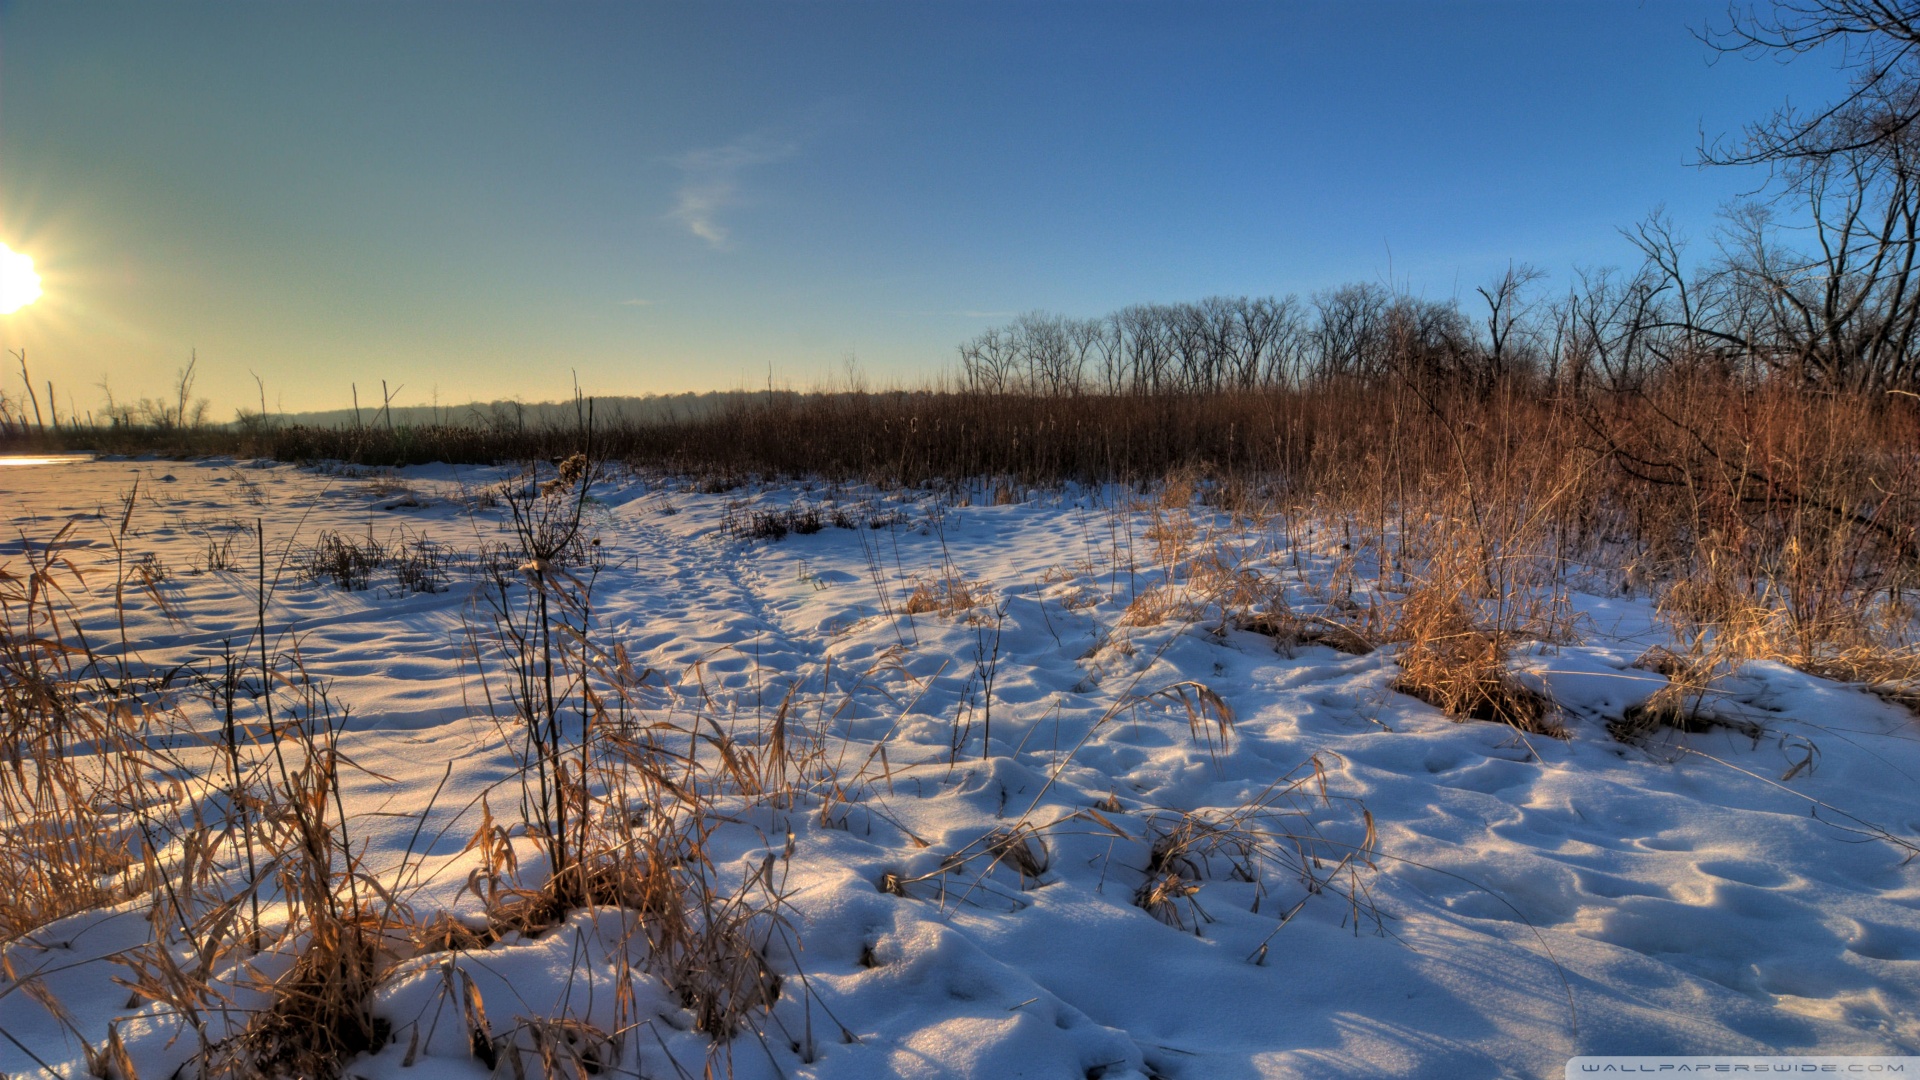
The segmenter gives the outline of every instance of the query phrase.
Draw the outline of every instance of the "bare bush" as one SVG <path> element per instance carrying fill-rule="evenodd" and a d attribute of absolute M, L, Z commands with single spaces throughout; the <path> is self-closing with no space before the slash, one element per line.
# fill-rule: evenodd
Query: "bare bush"
<path fill-rule="evenodd" d="M 328 582 L 343 590 L 360 591 L 369 588 L 374 571 L 388 564 L 389 554 L 385 547 L 371 537 L 357 538 L 330 531 L 322 533 L 307 554 L 302 571 L 307 580 Z"/>

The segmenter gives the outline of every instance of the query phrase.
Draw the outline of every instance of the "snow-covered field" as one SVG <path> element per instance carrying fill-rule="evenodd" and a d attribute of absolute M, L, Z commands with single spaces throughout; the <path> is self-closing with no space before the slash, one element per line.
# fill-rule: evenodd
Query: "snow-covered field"
<path fill-rule="evenodd" d="M 649 708 L 706 717 L 751 741 L 782 715 L 857 783 L 824 824 L 818 800 L 744 806 L 713 838 L 735 882 L 777 857 L 795 947 L 773 959 L 790 989 L 718 1059 L 749 1077 L 1550 1077 L 1581 1053 L 1920 1053 L 1920 866 L 1906 863 L 1920 828 L 1920 730 L 1912 716 L 1864 692 L 1759 663 L 1717 686 L 1715 709 L 1758 725 L 1623 745 L 1606 726 L 1665 681 L 1632 663 L 1664 638 L 1645 598 L 1578 596 L 1578 643 L 1523 648 L 1513 662 L 1549 691 L 1571 736 L 1564 741 L 1451 718 L 1392 689 L 1393 651 L 1354 656 L 1237 629 L 1188 577 L 1196 558 L 1311 605 L 1344 570 L 1339 537 L 1299 521 L 1238 522 L 1198 503 L 1166 509 L 1110 490 L 1014 493 L 1013 500 L 787 485 L 702 493 L 683 480 L 616 472 L 594 487 L 584 517 L 601 568 L 593 584 L 595 633 L 645 671 Z M 246 648 L 255 622 L 256 517 L 271 564 L 328 531 L 392 543 L 404 530 L 457 554 L 511 542 L 506 508 L 475 497 L 511 471 L 437 466 L 367 477 L 243 462 L 102 461 L 0 469 L 7 561 L 74 522 L 67 549 L 95 587 L 75 594 L 95 649 L 118 650 L 110 537 L 136 478 L 128 550 L 153 555 L 165 582 L 127 595 L 126 640 L 148 664 L 210 663 L 229 639 Z M 506 819 L 520 797 L 512 731 L 488 712 L 470 634 L 488 624 L 480 573 L 456 559 L 441 593 L 404 592 L 385 568 L 360 592 L 280 573 L 266 621 L 350 712 L 340 749 L 357 767 L 343 781 L 354 836 L 418 916 L 474 914 L 472 836 L 482 795 Z M 376 998 L 394 1041 L 347 1070 L 366 1077 L 484 1077 L 449 998 L 458 966 L 503 1030 L 515 1016 L 575 1015 L 606 1028 L 625 993 L 638 1020 L 611 1075 L 700 1076 L 709 1048 L 654 976 L 614 963 L 620 913 L 597 910 L 541 934 L 401 962 Z M 19 984 L 34 973 L 92 1041 L 116 1027 L 142 1077 L 166 1076 L 194 1049 L 147 1004 L 130 1003 L 109 956 L 149 931 L 139 904 L 71 917 L 13 945 L 0 995 L 0 1073 L 85 1075 L 81 1043 Z M 1151 912 L 1139 906 L 1155 839 L 1195 819 L 1270 841 L 1237 859 L 1231 846 L 1162 864 L 1183 882 Z M 729 536 L 727 521 L 802 500 L 884 524 L 751 541 Z M 947 861 L 1024 825 L 1032 866 Z M 954 585 L 980 601 L 964 611 L 906 610 L 915 588 Z"/>

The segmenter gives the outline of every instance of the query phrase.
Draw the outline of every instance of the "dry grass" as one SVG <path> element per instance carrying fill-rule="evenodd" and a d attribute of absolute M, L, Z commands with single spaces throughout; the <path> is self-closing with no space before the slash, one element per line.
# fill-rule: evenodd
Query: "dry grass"
<path fill-rule="evenodd" d="M 1427 378 L 1429 357 L 1408 340 L 1409 355 L 1384 358 L 1377 375 L 1168 393 L 994 393 L 936 389 L 879 393 L 741 395 L 724 408 L 655 423 L 604 426 L 590 434 L 593 457 L 687 470 L 708 490 L 730 490 L 749 476 L 816 476 L 910 485 L 988 477 L 988 502 L 1071 480 L 1137 483 L 1164 478 L 1147 542 L 1169 556 L 1183 544 L 1181 521 L 1197 500 L 1257 521 L 1277 510 L 1342 529 L 1357 566 L 1369 565 L 1389 590 L 1422 573 L 1419 535 L 1434 514 L 1462 518 L 1491 591 L 1543 600 L 1533 584 L 1515 589 L 1509 573 L 1601 592 L 1624 587 L 1669 596 L 1668 610 L 1698 625 L 1719 625 L 1732 600 L 1763 603 L 1773 624 L 1757 652 L 1815 670 L 1886 684 L 1899 697 L 1915 642 L 1910 598 L 1920 576 L 1920 463 L 1908 450 L 1920 442 L 1920 401 L 1906 395 L 1808 394 L 1797 386 L 1727 375 L 1716 358 L 1681 355 L 1615 386 L 1542 382 L 1524 374 L 1483 382 Z M 581 429 L 486 426 L 337 430 L 269 426 L 244 432 L 174 431 L 143 436 L 193 450 L 367 462 L 564 460 L 581 451 Z M 127 450 L 142 433 L 65 430 L 20 439 Z M 784 510 L 774 519 L 747 528 L 793 528 Z M 1379 627 L 1353 627 L 1367 641 L 1380 642 Z"/>
<path fill-rule="evenodd" d="M 0 567 L 0 707 L 5 708 L 8 762 L 0 772 L 0 948 L 66 916 L 136 899 L 151 905 L 152 940 L 116 956 L 136 1001 L 163 1004 L 195 1051 L 191 1071 L 212 1077 L 334 1078 L 354 1056 L 385 1046 L 393 1033 L 372 1012 L 373 991 L 410 955 L 484 950 L 510 932 L 537 933 L 586 908 L 624 909 L 649 963 L 715 1045 L 723 1074 L 726 1042 L 790 991 L 773 955 L 792 956 L 780 866 L 770 859 L 742 881 L 726 882 L 707 845 L 710 832 L 746 804 L 794 805 L 798 784 L 838 783 L 820 740 L 798 733 L 742 742 L 704 716 L 662 717 L 640 709 L 637 677 L 619 649 L 603 650 L 578 628 L 591 595 L 592 564 L 569 569 L 582 474 L 517 490 L 526 568 L 496 626 L 493 678 L 526 753 L 522 792 L 534 813 L 523 824 L 548 850 L 551 874 L 523 884 L 506 827 L 485 805 L 469 850 L 482 866 L 471 884 L 488 904 L 488 926 L 471 928 L 440 915 L 423 923 L 390 888 L 407 870 L 365 865 L 341 791 L 340 719 L 324 687 L 293 654 L 274 656 L 263 642 L 250 676 L 246 656 L 232 654 L 185 699 L 144 685 L 132 657 L 114 662 L 76 643 L 66 590 L 79 576 L 56 545 L 33 549 L 24 572 Z M 468 983 L 461 1004 L 475 1026 L 474 1054 L 515 1074 L 571 1075 L 612 1066 L 610 1037 L 572 1016 L 525 1018 L 503 1034 L 488 1030 L 478 992 Z M 97 1075 L 137 1075 L 116 1034 L 85 1049 Z M 587 725 L 577 739 L 555 737 L 573 702 Z M 239 685 L 272 687 L 249 720 Z M 529 673 L 551 660 L 561 679 L 552 693 Z M 194 702 L 213 708 L 216 735 L 188 714 Z M 139 583 L 136 561 L 122 559 L 123 582 Z M 48 996 L 47 1008 L 71 1028 L 63 1006 Z"/>
<path fill-rule="evenodd" d="M 178 717 L 164 696 L 152 692 L 140 676 L 122 665 L 117 679 L 104 674 L 73 623 L 69 593 L 86 585 L 64 548 L 71 526 L 43 545 L 27 544 L 22 569 L 0 564 L 0 852 L 0 950 L 42 926 L 76 912 L 108 905 L 141 892 L 152 866 L 144 857 L 143 835 L 166 828 L 187 809 L 188 793 L 166 779 L 163 771 L 179 763 L 150 748 L 145 731 L 171 728 Z M 136 575 L 147 588 L 143 564 L 122 561 L 122 590 Z"/>
<path fill-rule="evenodd" d="M 10 741 L 0 779 L 0 934 L 8 951 L 27 934 L 65 916 L 139 898 L 151 905 L 152 941 L 116 955 L 136 1000 L 165 1004 L 197 1051 L 202 1073 L 215 1076 L 330 1077 L 347 1058 L 384 1041 L 370 1005 L 384 944 L 406 913 L 378 894 L 357 862 L 340 801 L 337 727 L 324 689 L 292 660 L 267 672 L 281 688 L 281 719 L 263 708 L 263 724 L 236 723 L 235 689 L 246 663 L 231 652 L 211 676 L 187 683 L 221 720 L 213 737 L 193 722 L 173 679 L 145 679 L 137 656 L 100 657 L 78 635 L 67 590 L 81 575 L 55 543 L 30 555 L 24 573 L 0 567 L 0 703 Z M 125 1049 L 111 1033 L 105 1047 L 86 1047 L 97 1074 L 133 1075 Z M 232 1010 L 232 993 L 250 984 L 266 992 L 270 1004 L 249 1015 Z M 139 579 L 139 568 L 123 556 L 114 596 Z M 277 977 L 249 974 L 264 956 L 285 958 Z M 124 538 L 132 511 L 131 498 L 116 538 Z"/>
<path fill-rule="evenodd" d="M 1217 692 L 1202 683 L 1192 680 L 1184 680 L 1123 700 L 1123 704 L 1160 700 L 1179 705 L 1185 714 L 1193 740 L 1204 746 L 1211 757 L 1215 757 L 1226 749 L 1234 720 L 1233 710 Z"/>
<path fill-rule="evenodd" d="M 1126 627 L 1148 627 L 1157 626 L 1170 620 L 1191 621 L 1194 607 L 1185 590 L 1175 585 L 1159 584 L 1148 587 L 1136 594 L 1119 617 L 1119 625 Z"/>
<path fill-rule="evenodd" d="M 1715 679 L 1733 669 L 1728 657 L 1714 650 L 1707 635 L 1699 634 L 1678 650 L 1655 646 L 1637 660 L 1635 666 L 1665 676 L 1668 682 L 1645 701 L 1629 707 L 1621 717 L 1609 723 L 1608 732 L 1621 741 L 1649 747 L 1657 738 L 1675 733 L 1698 734 L 1722 728 L 1757 739 L 1765 732 L 1755 721 L 1731 715 L 1715 707 Z"/>
<path fill-rule="evenodd" d="M 539 932 L 586 908 L 625 910 L 655 973 L 717 1045 L 763 1024 L 770 1005 L 796 991 L 781 855 L 743 874 L 717 864 L 712 831 L 747 808 L 808 806 L 827 825 L 900 769 L 881 750 L 857 765 L 829 758 L 824 724 L 809 730 L 792 701 L 742 727 L 712 708 L 659 711 L 614 644 L 597 640 L 589 618 L 596 567 L 577 527 L 594 462 L 606 451 L 697 470 L 718 491 L 753 473 L 809 472 L 883 480 L 994 476 L 983 497 L 997 503 L 1059 480 L 1168 478 L 1142 506 L 1147 579 L 1134 589 L 1134 536 L 1113 534 L 1106 591 L 1129 599 L 1119 626 L 1228 625 L 1353 653 L 1392 648 L 1398 688 L 1449 713 L 1557 737 L 1553 706 L 1513 676 L 1508 658 L 1523 643 L 1570 639 L 1568 591 L 1625 589 L 1655 594 L 1676 646 L 1647 660 L 1670 685 L 1615 727 L 1623 739 L 1733 725 L 1711 706 L 1712 681 L 1747 659 L 1773 660 L 1920 702 L 1920 647 L 1914 628 L 1920 413 L 1903 400 L 1807 399 L 1765 387 L 1669 381 L 1627 395 L 1558 398 L 1517 388 L 1453 397 L 1396 387 L 1078 400 L 962 394 L 786 399 L 655 429 L 616 432 L 596 454 L 540 454 L 561 466 L 489 492 L 511 508 L 521 544 L 488 560 L 497 605 L 474 633 L 485 696 L 520 753 L 524 821 L 484 820 L 473 838 L 489 925 L 419 922 L 356 861 L 324 688 L 266 648 L 202 682 L 221 736 L 134 660 L 99 656 L 73 636 L 67 595 L 80 578 L 55 539 L 0 571 L 0 820 L 0 935 L 8 944 L 64 916 L 136 899 L 154 908 L 155 940 L 123 960 L 140 997 L 169 1006 L 209 1073 L 324 1077 L 387 1038 L 367 1002 L 406 953 L 483 951 L 509 932 Z M 1300 897 L 1276 904 L 1283 924 L 1311 895 L 1341 896 L 1359 920 L 1370 911 L 1371 818 L 1333 795 L 1319 761 L 1235 811 L 1123 815 L 1117 800 L 1049 823 L 1020 817 L 953 849 L 931 875 L 884 877 L 882 892 L 920 899 L 1042 883 L 1056 830 L 1094 827 L 1138 845 L 1136 903 L 1167 924 L 1199 933 L 1213 882 L 1253 883 L 1256 906 L 1288 880 Z M 488 1067 L 558 1076 L 607 1069 L 614 1037 L 572 1016 L 529 1018 L 494 1030 L 472 985 L 451 985 Z M 306 565 L 316 578 L 363 589 L 381 568 L 434 589 L 446 568 L 427 548 L 323 536 Z M 1222 754 L 1233 732 L 1229 703 L 1198 682 L 1120 701 L 1184 709 L 1195 743 Z M 899 521 L 833 504 L 741 512 L 742 538 Z M 981 617 L 995 598 L 948 562 L 906 597 L 906 613 Z M 558 432 L 504 440 L 450 433 L 401 448 L 358 445 L 355 454 L 462 456 L 565 442 Z M 250 666 L 257 684 L 301 688 L 294 726 L 235 717 L 232 689 Z M 164 596 L 165 567 L 122 552 L 112 590 Z M 1286 537 L 1273 563 L 1295 560 L 1292 586 L 1235 547 L 1257 528 Z M 542 844 L 551 874 L 523 882 L 506 835 L 512 825 Z M 244 983 L 268 1003 L 230 1024 L 220 1003 Z M 1196 503 L 1231 510 L 1233 535 L 1209 535 L 1196 522 Z M 289 454 L 339 447 L 326 436 L 280 432 Z M 1063 606 L 1093 612 L 1101 596 L 1075 583 Z M 241 570 L 232 544 L 208 553 L 209 569 Z M 88 1051 L 103 1071 L 125 1052 L 112 1040 Z M 1049 580 L 1101 584 L 1093 564 Z M 178 734 L 164 754 L 136 731 Z"/>
<path fill-rule="evenodd" d="M 1551 703 L 1523 684 L 1507 670 L 1507 655 L 1500 636 L 1479 627 L 1459 597 L 1429 588 L 1417 591 L 1405 600 L 1399 616 L 1399 631 L 1405 642 L 1397 657 L 1401 671 L 1392 684 L 1395 690 L 1416 697 L 1457 718 L 1504 723 L 1526 733 L 1566 738 L 1566 731 L 1551 720 Z"/>
<path fill-rule="evenodd" d="M 1329 617 L 1300 615 L 1291 610 L 1282 601 L 1265 611 L 1249 613 L 1236 620 L 1234 625 L 1240 629 L 1273 637 L 1277 651 L 1288 652 L 1301 645 L 1321 645 L 1349 655 L 1362 656 L 1374 651 L 1375 645 L 1367 640 L 1353 627 Z"/>
<path fill-rule="evenodd" d="M 956 574 L 948 574 L 936 577 L 924 578 L 915 583 L 905 602 L 904 609 L 909 615 L 929 613 L 949 616 L 974 609 L 982 603 L 981 595 L 982 589 L 979 583 L 968 581 Z"/>
<path fill-rule="evenodd" d="M 769 952 L 787 931 L 783 868 L 771 858 L 740 882 L 725 883 L 707 842 L 712 831 L 742 806 L 795 804 L 795 782 L 817 772 L 819 746 L 790 729 L 784 703 L 762 739 L 738 739 L 711 715 L 660 716 L 641 702 L 642 681 L 619 648 L 600 645 L 590 618 L 596 574 L 591 566 L 565 570 L 590 469 L 581 469 L 571 482 L 509 492 L 527 561 L 520 585 L 500 584 L 492 595 L 490 626 L 474 628 L 477 654 L 493 658 L 481 675 L 503 731 L 522 754 L 522 802 L 533 809 L 525 825 L 547 854 L 549 876 L 529 885 L 520 884 L 504 829 L 486 814 L 468 849 L 481 853 L 490 927 L 481 942 L 512 932 L 538 933 L 579 910 L 612 907 L 633 913 L 632 932 L 645 939 L 646 967 L 669 987 L 692 1016 L 692 1026 L 723 1044 L 781 997 L 783 983 Z M 550 1067 L 558 1056 L 599 1055 L 597 1038 L 562 1016 L 525 1027 L 502 1055 L 531 1055 Z M 460 936 L 450 928 L 437 928 L 435 938 L 453 943 Z"/>
<path fill-rule="evenodd" d="M 1332 895 L 1349 907 L 1356 931 L 1363 920 L 1380 928 L 1380 914 L 1372 901 L 1368 881 L 1378 841 L 1372 816 L 1364 807 L 1331 793 L 1325 763 L 1317 755 L 1234 809 L 1194 811 L 1149 810 L 1144 813 L 1145 860 L 1133 903 L 1169 926 L 1199 934 L 1213 919 L 1199 900 L 1206 883 L 1223 877 L 1253 886 L 1252 911 L 1277 908 L 1276 933 L 1315 897 Z M 1082 812 L 1112 832 L 1135 838 L 1097 809 Z M 1292 901 L 1275 902 L 1272 895 L 1289 879 L 1299 891 Z M 1327 812 L 1344 805 L 1357 817 L 1337 824 Z M 1269 946 L 1264 941 L 1249 959 L 1263 963 Z"/>
<path fill-rule="evenodd" d="M 394 529 L 386 542 L 371 535 L 355 536 L 324 530 L 312 545 L 292 556 L 304 581 L 324 582 L 346 591 L 362 591 L 371 587 L 380 571 L 391 571 L 390 590 L 398 594 L 435 593 L 446 590 L 453 568 L 451 555 L 429 539 L 407 528 Z M 218 569 L 237 569 L 230 559 Z"/>

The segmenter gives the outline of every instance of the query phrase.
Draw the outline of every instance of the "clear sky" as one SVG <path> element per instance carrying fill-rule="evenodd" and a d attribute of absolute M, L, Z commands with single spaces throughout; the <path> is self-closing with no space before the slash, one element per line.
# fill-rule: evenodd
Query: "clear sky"
<path fill-rule="evenodd" d="M 574 370 L 589 393 L 631 394 L 765 385 L 825 383 L 853 356 L 871 383 L 911 382 L 948 364 L 957 342 L 1021 310 L 1096 315 L 1130 302 L 1311 291 L 1354 279 L 1388 283 L 1431 298 L 1464 296 L 1516 258 L 1565 280 L 1571 267 L 1632 262 L 1618 231 L 1662 203 L 1690 234 L 1704 238 L 1720 205 L 1760 183 L 1755 174 L 1692 167 L 1701 134 L 1725 134 L 1788 99 L 1813 104 L 1840 84 L 1831 62 L 1718 60 L 1693 36 L 1724 8 L 1723 2 L 1179 3 L 615 4 L 13 4 L 0 8 L 0 239 L 37 259 L 46 297 L 0 323 L 0 346 L 27 349 L 36 379 L 53 378 L 62 402 L 97 408 L 103 376 L 120 398 L 160 394 L 193 349 L 218 417 L 255 400 L 257 372 L 272 408 L 328 408 L 404 383 L 397 403 L 567 396 Z"/>

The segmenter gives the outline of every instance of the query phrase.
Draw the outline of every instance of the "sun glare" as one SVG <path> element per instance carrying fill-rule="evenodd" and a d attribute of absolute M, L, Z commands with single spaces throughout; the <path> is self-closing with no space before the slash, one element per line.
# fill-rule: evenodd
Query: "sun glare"
<path fill-rule="evenodd" d="M 30 256 L 13 250 L 5 244 L 0 244 L 0 315 L 11 314 L 40 298 L 42 294 L 41 281 Z"/>

